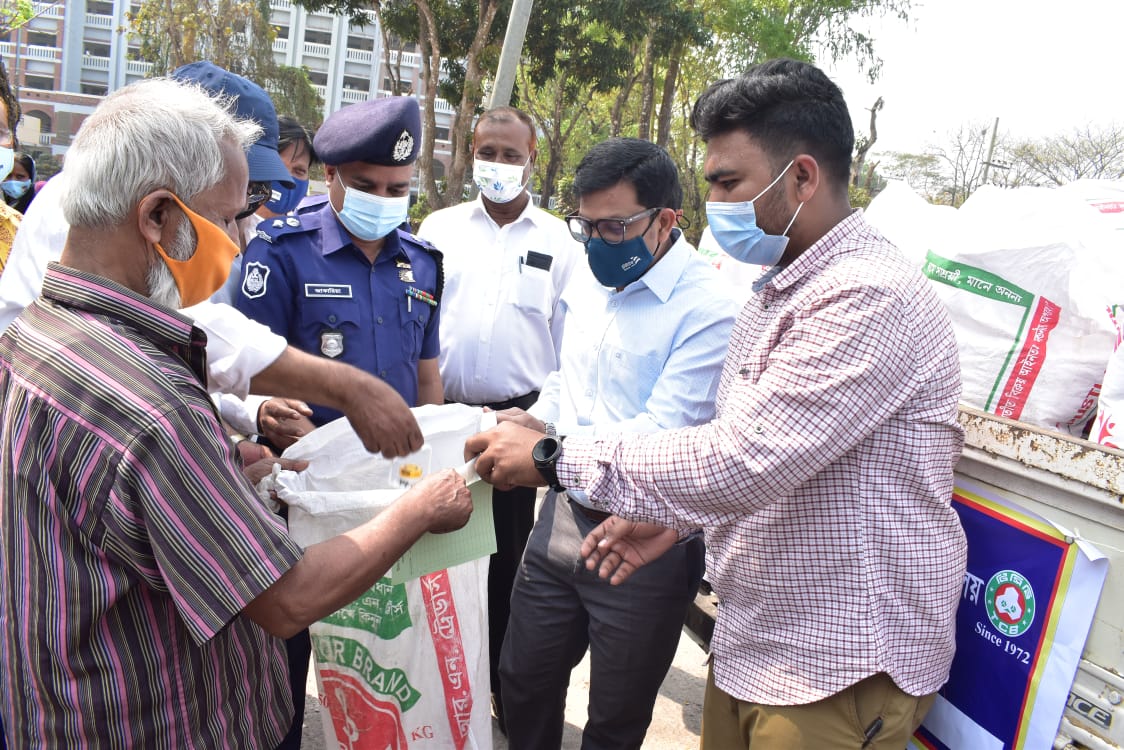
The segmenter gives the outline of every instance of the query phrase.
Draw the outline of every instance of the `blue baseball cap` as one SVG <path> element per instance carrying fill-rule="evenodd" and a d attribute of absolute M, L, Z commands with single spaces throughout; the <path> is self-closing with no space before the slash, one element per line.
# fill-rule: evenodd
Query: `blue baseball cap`
<path fill-rule="evenodd" d="M 247 154 L 250 182 L 280 182 L 291 188 L 296 184 L 278 153 L 279 132 L 276 110 L 269 96 L 261 87 L 242 76 L 230 72 L 209 61 L 199 61 L 182 66 L 171 74 L 172 78 L 181 82 L 196 84 L 211 93 L 233 97 L 234 115 L 239 118 L 252 120 L 262 127 L 262 135 L 250 148 Z"/>
<path fill-rule="evenodd" d="M 379 165 L 398 166 L 413 164 L 418 155 L 421 130 L 420 109 L 415 98 L 407 96 L 394 96 L 349 105 L 335 112 L 326 119 L 315 135 L 313 145 L 318 158 L 324 164 L 335 166 L 351 162 L 362 162 Z"/>

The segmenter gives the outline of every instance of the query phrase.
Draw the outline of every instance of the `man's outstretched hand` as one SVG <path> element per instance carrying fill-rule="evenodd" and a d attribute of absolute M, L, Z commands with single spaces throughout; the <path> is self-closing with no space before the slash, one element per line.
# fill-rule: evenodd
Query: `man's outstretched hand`
<path fill-rule="evenodd" d="M 591 531 L 582 542 L 581 553 L 588 570 L 598 572 L 599 577 L 609 579 L 612 585 L 618 585 L 624 582 L 639 568 L 657 559 L 675 544 L 678 539 L 678 531 L 657 524 L 629 521 L 614 515 L 607 519 Z"/>

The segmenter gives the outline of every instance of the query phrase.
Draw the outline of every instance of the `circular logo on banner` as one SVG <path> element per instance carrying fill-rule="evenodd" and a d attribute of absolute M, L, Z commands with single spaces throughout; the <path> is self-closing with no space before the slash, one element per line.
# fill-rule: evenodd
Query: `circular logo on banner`
<path fill-rule="evenodd" d="M 1026 632 L 1032 625 L 1035 617 L 1036 603 L 1032 586 L 1020 573 L 1012 570 L 1002 570 L 993 575 L 987 585 L 985 593 L 985 606 L 990 621 L 999 632 L 1010 637 L 1017 637 Z"/>

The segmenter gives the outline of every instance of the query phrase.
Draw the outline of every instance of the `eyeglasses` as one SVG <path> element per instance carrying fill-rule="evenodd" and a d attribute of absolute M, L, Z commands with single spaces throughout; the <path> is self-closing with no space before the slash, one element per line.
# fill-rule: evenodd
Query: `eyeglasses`
<path fill-rule="evenodd" d="M 247 194 L 247 205 L 245 209 L 236 215 L 236 219 L 239 220 L 246 218 L 256 212 L 256 210 L 269 200 L 272 194 L 272 182 L 251 182 L 248 187 Z"/>
<path fill-rule="evenodd" d="M 606 243 L 615 245 L 621 243 L 624 239 L 628 226 L 646 217 L 653 217 L 643 231 L 647 232 L 663 209 L 659 207 L 654 207 L 626 218 L 607 218 L 594 221 L 576 214 L 566 217 L 567 225 L 573 238 L 586 245 L 592 237 L 595 229 L 597 233 Z"/>

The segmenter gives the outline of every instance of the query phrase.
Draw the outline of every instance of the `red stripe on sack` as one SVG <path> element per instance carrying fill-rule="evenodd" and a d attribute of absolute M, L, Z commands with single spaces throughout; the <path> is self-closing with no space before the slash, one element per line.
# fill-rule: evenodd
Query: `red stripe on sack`
<path fill-rule="evenodd" d="M 1032 326 L 1028 329 L 1025 341 L 993 413 L 1005 418 L 1018 419 L 1024 409 L 1034 384 L 1045 363 L 1049 336 L 1059 321 L 1061 308 L 1044 297 L 1039 297 L 1034 313 Z"/>
<path fill-rule="evenodd" d="M 422 577 L 420 581 L 430 631 L 434 645 L 438 667 L 441 675 L 446 705 L 446 713 L 457 750 L 463 750 L 470 726 L 473 703 L 464 650 L 447 570 L 442 570 Z"/>

